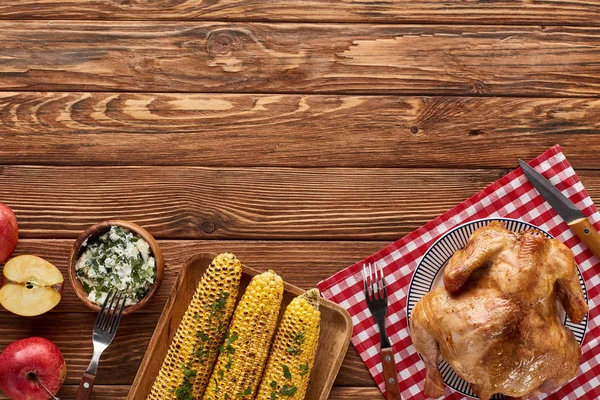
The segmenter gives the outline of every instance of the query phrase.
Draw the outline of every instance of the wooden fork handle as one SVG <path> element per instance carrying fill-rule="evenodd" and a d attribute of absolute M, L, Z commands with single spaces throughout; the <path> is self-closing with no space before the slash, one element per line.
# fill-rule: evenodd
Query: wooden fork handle
<path fill-rule="evenodd" d="M 85 372 L 81 380 L 76 396 L 76 400 L 90 400 L 96 376 Z"/>
<path fill-rule="evenodd" d="M 382 348 L 380 352 L 381 357 L 383 365 L 383 372 L 385 381 L 386 395 L 387 400 L 401 400 L 398 378 L 393 352 L 392 348 Z"/>

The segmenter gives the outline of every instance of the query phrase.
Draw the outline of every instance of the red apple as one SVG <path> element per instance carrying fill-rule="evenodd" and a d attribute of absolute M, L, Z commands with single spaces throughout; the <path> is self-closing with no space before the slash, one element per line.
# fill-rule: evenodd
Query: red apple
<path fill-rule="evenodd" d="M 0 264 L 4 263 L 10 256 L 16 248 L 18 240 L 18 228 L 16 216 L 12 210 L 7 206 L 1 203 L 0 204 Z"/>
<path fill-rule="evenodd" d="M 66 363 L 59 349 L 52 341 L 39 337 L 32 337 L 16 341 L 9 345 L 0 355 L 0 389 L 8 396 L 14 400 L 47 400 L 58 392 L 66 377 Z"/>
<path fill-rule="evenodd" d="M 62 273 L 53 265 L 42 258 L 30 255 L 21 255 L 11 259 L 4 265 L 0 290 L 0 304 L 9 311 L 22 316 L 35 316 L 40 315 L 54 308 L 61 300 L 64 279 Z"/>

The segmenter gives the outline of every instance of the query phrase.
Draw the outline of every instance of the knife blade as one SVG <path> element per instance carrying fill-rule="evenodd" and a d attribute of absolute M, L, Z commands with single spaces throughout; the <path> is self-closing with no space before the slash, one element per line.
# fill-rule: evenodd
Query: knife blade
<path fill-rule="evenodd" d="M 600 257 L 600 234 L 595 229 L 580 209 L 557 189 L 556 187 L 533 168 L 519 158 L 519 164 L 527 178 L 534 187 L 568 225 L 573 231 L 587 246 L 599 259 Z"/>

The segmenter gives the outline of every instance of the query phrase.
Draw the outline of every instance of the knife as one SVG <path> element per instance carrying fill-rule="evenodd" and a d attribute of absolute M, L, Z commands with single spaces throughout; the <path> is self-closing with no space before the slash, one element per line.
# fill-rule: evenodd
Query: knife
<path fill-rule="evenodd" d="M 525 162 L 519 159 L 518 161 L 525 175 L 534 187 L 568 225 L 571 229 L 587 246 L 591 250 L 593 254 L 600 258 L 600 234 L 595 229 L 583 213 L 575 205 L 544 177 Z"/>

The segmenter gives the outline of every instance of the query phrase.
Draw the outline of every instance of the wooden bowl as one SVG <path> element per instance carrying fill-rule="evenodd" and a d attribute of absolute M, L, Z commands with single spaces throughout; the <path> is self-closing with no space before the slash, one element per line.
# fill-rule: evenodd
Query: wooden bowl
<path fill-rule="evenodd" d="M 83 245 L 87 240 L 98 236 L 106 232 L 113 226 L 120 226 L 136 233 L 149 244 L 152 254 L 155 259 L 156 272 L 155 277 L 155 281 L 152 287 L 145 297 L 136 304 L 126 307 L 123 312 L 123 315 L 128 315 L 144 307 L 152 297 L 158 290 L 162 282 L 164 270 L 163 259 L 162 253 L 158 244 L 151 234 L 146 230 L 138 225 L 133 223 L 121 220 L 109 220 L 94 225 L 83 232 L 76 240 L 71 251 L 68 268 L 69 280 L 76 294 L 83 303 L 93 310 L 99 312 L 102 307 L 88 299 L 88 295 L 80 280 L 77 278 L 75 265 L 80 255 Z"/>

